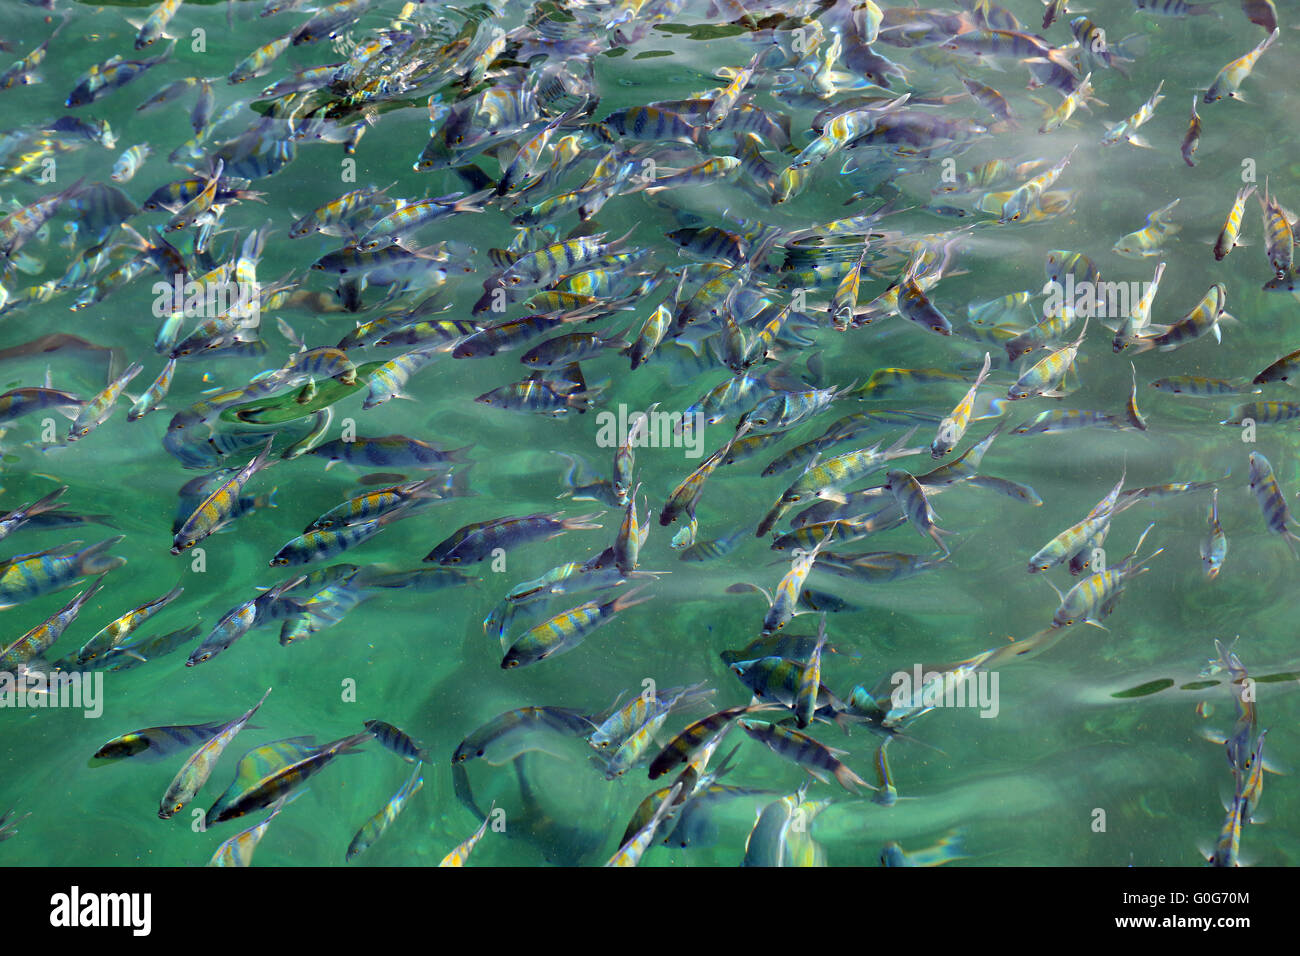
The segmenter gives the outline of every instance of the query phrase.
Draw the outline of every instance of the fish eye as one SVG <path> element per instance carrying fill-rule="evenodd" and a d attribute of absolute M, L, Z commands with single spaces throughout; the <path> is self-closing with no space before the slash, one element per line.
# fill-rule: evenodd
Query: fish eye
<path fill-rule="evenodd" d="M 183 807 L 183 803 L 177 803 L 173 808 L 171 812 L 176 813 L 180 811 Z"/>

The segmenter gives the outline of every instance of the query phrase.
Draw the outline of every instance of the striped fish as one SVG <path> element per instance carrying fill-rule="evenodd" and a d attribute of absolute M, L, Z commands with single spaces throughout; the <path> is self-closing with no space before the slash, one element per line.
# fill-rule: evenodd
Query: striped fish
<path fill-rule="evenodd" d="M 350 862 L 370 848 L 388 829 L 409 801 L 423 786 L 423 762 L 417 762 L 411 776 L 396 794 L 369 820 L 360 828 L 351 841 L 346 852 L 346 861 Z"/>
<path fill-rule="evenodd" d="M 206 782 L 223 752 L 233 739 L 244 727 L 264 702 L 271 691 L 269 687 L 258 703 L 243 715 L 229 722 L 213 737 L 201 745 L 179 770 L 163 796 L 158 814 L 161 819 L 169 819 L 190 802 Z"/>
<path fill-rule="evenodd" d="M 240 471 L 213 491 L 195 510 L 174 535 L 171 553 L 177 555 L 190 548 L 219 529 L 230 520 L 245 485 L 256 473 L 273 463 L 270 456 L 274 435 L 266 441 L 264 449 Z"/>
<path fill-rule="evenodd" d="M 251 866 L 253 854 L 273 820 L 286 805 L 296 799 L 300 793 L 287 798 L 283 798 L 273 805 L 272 811 L 263 821 L 232 837 L 220 845 L 207 865 L 215 867 L 246 867 Z"/>
<path fill-rule="evenodd" d="M 535 663 L 576 648 L 597 628 L 606 623 L 621 611 L 649 600 L 653 596 L 634 599 L 644 588 L 637 588 L 603 604 L 592 601 L 562 612 L 524 633 L 508 650 L 501 663 L 502 669 L 511 669 Z"/>
<path fill-rule="evenodd" d="M 80 578 L 92 575 L 102 575 L 126 563 L 125 559 L 103 554 L 123 540 L 125 536 L 116 536 L 71 554 L 61 555 L 57 553 L 80 545 L 79 541 L 35 553 L 16 556 L 0 562 L 0 611 L 68 586 Z"/>
<path fill-rule="evenodd" d="M 354 752 L 355 748 L 373 738 L 369 731 L 364 731 L 314 749 L 311 754 L 271 773 L 236 797 L 215 814 L 210 808 L 206 819 L 209 825 L 244 816 L 271 805 L 297 788 L 310 777 L 319 772 L 340 754 Z"/>
<path fill-rule="evenodd" d="M 1268 459 L 1258 452 L 1251 452 L 1249 457 L 1250 471 L 1249 489 L 1254 493 L 1262 511 L 1269 530 L 1276 534 L 1281 535 L 1294 556 L 1300 557 L 1296 551 L 1295 543 L 1300 539 L 1290 527 L 1297 522 L 1290 512 Z"/>
<path fill-rule="evenodd" d="M 778 725 L 739 719 L 738 724 L 751 738 L 768 746 L 774 753 L 799 765 L 822 782 L 827 782 L 826 773 L 830 774 L 846 789 L 857 794 L 859 786 L 875 791 L 874 786 L 861 778 L 849 767 L 836 758 L 836 752 L 801 733 L 783 728 Z"/>
<path fill-rule="evenodd" d="M 1251 184 L 1238 190 L 1233 204 L 1214 245 L 1214 255 L 1217 260 L 1222 260 L 1235 248 L 1241 244 L 1239 240 L 1241 223 L 1246 201 L 1256 190 L 1257 184 Z M 1267 203 L 1265 206 L 1265 226 L 1267 234 L 1270 222 Z"/>
<path fill-rule="evenodd" d="M 495 808 L 495 801 L 490 808 L 478 830 L 449 853 L 440 862 L 438 867 L 463 867 L 479 842 L 485 834 Z"/>
<path fill-rule="evenodd" d="M 92 760 L 114 760 L 138 757 L 145 762 L 152 762 L 179 750 L 197 747 L 216 736 L 228 723 L 224 721 L 192 725 L 175 725 L 146 728 L 121 735 L 112 739 L 100 747 L 93 756 Z"/>
<path fill-rule="evenodd" d="M 89 589 L 79 594 L 62 609 L 6 646 L 0 647 L 0 667 L 11 671 L 42 656 L 75 620 L 83 606 L 99 589 L 102 583 L 102 575 Z"/>
<path fill-rule="evenodd" d="M 167 593 L 128 612 L 100 630 L 82 646 L 77 655 L 78 664 L 89 663 L 117 646 L 136 629 L 163 608 L 179 597 L 184 590 L 183 586 L 178 585 Z"/>

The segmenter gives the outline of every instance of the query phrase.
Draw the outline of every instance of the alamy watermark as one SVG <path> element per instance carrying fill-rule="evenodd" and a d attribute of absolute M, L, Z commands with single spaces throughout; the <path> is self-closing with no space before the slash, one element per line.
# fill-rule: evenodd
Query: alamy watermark
<path fill-rule="evenodd" d="M 187 317 L 213 318 L 228 315 L 238 318 L 255 318 L 260 316 L 260 285 L 257 281 L 249 282 L 229 281 L 225 280 L 208 282 L 183 281 L 178 273 L 170 283 L 161 281 L 151 286 L 154 297 L 152 309 L 154 317 L 161 318 L 180 312 Z"/>
<path fill-rule="evenodd" d="M 628 405 L 620 403 L 617 411 L 603 410 L 595 415 L 598 428 L 596 443 L 601 448 L 618 448 L 625 444 L 630 448 L 685 448 L 687 458 L 697 459 L 703 456 L 705 420 L 703 413 L 664 412 L 654 409 L 629 413 Z"/>
<path fill-rule="evenodd" d="M 103 672 L 64 672 L 46 673 L 35 670 L 26 670 L 20 673 L 0 670 L 0 709 L 12 708 L 27 709 L 83 709 L 85 718 L 99 718 L 103 711 Z"/>
<path fill-rule="evenodd" d="M 1139 303 L 1144 301 L 1151 292 L 1153 284 L 1148 281 L 1115 282 L 1105 281 L 1076 281 L 1073 273 L 1066 273 L 1063 284 L 1057 280 L 1048 281 L 1043 290 L 1047 297 L 1043 306 L 1043 315 L 1060 315 L 1068 307 L 1077 318 L 1128 318 Z"/>
<path fill-rule="evenodd" d="M 951 671 L 923 671 L 921 664 L 915 664 L 912 672 L 898 671 L 891 675 L 890 681 L 894 688 L 891 694 L 891 704 L 900 710 L 920 708 L 953 707 L 972 707 L 980 709 L 980 718 L 995 718 L 1000 711 L 999 696 L 999 674 L 995 671 L 968 672 L 958 675 Z"/>

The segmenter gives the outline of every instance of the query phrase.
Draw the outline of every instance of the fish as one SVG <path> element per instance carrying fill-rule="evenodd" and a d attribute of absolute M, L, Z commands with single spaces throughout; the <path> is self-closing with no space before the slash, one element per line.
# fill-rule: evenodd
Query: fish
<path fill-rule="evenodd" d="M 66 439 L 69 443 L 80 440 L 102 424 L 111 416 L 114 406 L 125 388 L 143 369 L 143 365 L 137 362 L 131 365 L 102 391 L 83 405 L 71 423 Z"/>
<path fill-rule="evenodd" d="M 66 99 L 65 107 L 72 108 L 88 105 L 133 81 L 150 69 L 169 60 L 175 45 L 175 40 L 158 56 L 144 60 L 123 60 L 118 54 L 94 66 L 80 78 Z"/>
<path fill-rule="evenodd" d="M 333 529 L 380 517 L 406 503 L 460 496 L 469 493 L 466 485 L 468 471 L 449 473 L 446 479 L 436 477 L 384 487 L 361 493 L 328 510 L 304 527 L 304 533 Z"/>
<path fill-rule="evenodd" d="M 364 731 L 312 749 L 308 755 L 274 770 L 225 804 L 220 810 L 209 809 L 206 818 L 209 825 L 220 823 L 256 812 L 291 794 L 308 779 L 321 771 L 340 754 L 353 752 L 361 745 L 373 738 L 369 731 Z"/>
<path fill-rule="evenodd" d="M 123 640 L 155 614 L 178 598 L 184 591 L 184 587 L 179 584 L 167 593 L 128 612 L 103 628 L 87 641 L 77 653 L 77 664 L 85 664 L 92 661 L 117 647 Z"/>
<path fill-rule="evenodd" d="M 157 635 L 152 635 L 119 645 L 105 655 L 102 662 L 106 670 L 114 672 L 133 668 L 176 651 L 193 641 L 201 632 L 201 624 L 195 623 L 188 626 Z"/>
<path fill-rule="evenodd" d="M 1241 8 L 1251 22 L 1261 26 L 1268 34 L 1278 28 L 1277 15 L 1273 0 L 1241 0 Z"/>
<path fill-rule="evenodd" d="M 254 599 L 244 602 L 224 615 L 205 639 L 191 654 L 185 665 L 191 667 L 204 663 L 228 649 L 242 636 L 265 620 L 271 606 L 286 592 L 305 581 L 305 576 L 299 576 L 269 589 Z"/>
<path fill-rule="evenodd" d="M 57 503 L 59 498 L 68 491 L 68 486 L 65 485 L 35 501 L 0 516 L 0 540 L 4 539 L 35 518 L 58 510 L 64 506 Z"/>
<path fill-rule="evenodd" d="M 1275 279 L 1266 285 L 1265 290 L 1277 286 L 1291 287 L 1294 276 L 1294 234 L 1291 217 L 1277 205 L 1275 198 L 1270 197 L 1266 180 L 1265 196 L 1260 200 L 1263 213 L 1266 246 L 1265 250 L 1275 274 Z"/>
<path fill-rule="evenodd" d="M 1180 146 L 1180 152 L 1186 164 L 1192 167 L 1196 165 L 1193 158 L 1199 146 L 1202 129 L 1201 120 L 1196 110 L 1197 99 L 1194 95 L 1188 127 Z"/>
<path fill-rule="evenodd" d="M 970 419 L 979 387 L 988 376 L 991 366 L 991 355 L 986 352 L 982 369 L 968 393 L 941 424 L 930 448 L 931 454 L 934 459 L 942 458 L 954 449 L 964 435 Z"/>
<path fill-rule="evenodd" d="M 377 222 L 358 237 L 356 249 L 363 253 L 390 246 L 402 240 L 406 234 L 445 217 L 470 212 L 480 213 L 484 211 L 480 203 L 490 193 L 485 190 L 467 197 L 462 194 L 451 194 L 433 199 L 419 200 L 405 205 Z"/>
<path fill-rule="evenodd" d="M 379 720 L 367 720 L 364 725 L 382 745 L 408 762 L 430 762 L 429 753 L 408 735 L 395 726 Z"/>
<path fill-rule="evenodd" d="M 516 547 L 534 541 L 551 539 L 571 530 L 593 530 L 602 527 L 591 522 L 599 512 L 569 518 L 558 512 L 547 514 L 541 513 L 524 516 L 497 518 L 464 526 L 435 546 L 423 560 L 447 567 L 480 562 L 492 555 L 495 550 Z"/>
<path fill-rule="evenodd" d="M 1263 513 L 1266 524 L 1270 531 L 1281 536 L 1294 556 L 1300 557 L 1297 553 L 1295 545 L 1300 539 L 1290 527 L 1298 522 L 1291 513 L 1281 492 L 1271 465 L 1266 457 L 1258 452 L 1251 452 L 1249 456 L 1250 474 L 1249 484 Z"/>
<path fill-rule="evenodd" d="M 1054 22 L 1068 14 L 1068 4 L 1069 0 L 1044 0 L 1046 7 L 1042 24 L 1042 29 L 1046 30 L 1051 27 Z"/>
<path fill-rule="evenodd" d="M 496 716 L 462 740 L 453 753 L 452 765 L 460 765 L 469 760 L 485 758 L 490 747 L 506 738 L 520 735 L 534 729 L 543 728 L 567 735 L 580 735 L 589 734 L 597 728 L 591 718 L 571 708 L 548 706 L 526 706 Z"/>
<path fill-rule="evenodd" d="M 1226 285 L 1219 283 L 1211 287 L 1194 308 L 1183 317 L 1160 333 L 1155 335 L 1138 336 L 1124 340 L 1138 351 L 1144 351 L 1155 348 L 1165 352 L 1179 347 L 1186 342 L 1199 338 L 1208 332 L 1213 334 L 1216 340 L 1221 341 L 1220 322 L 1236 320 L 1226 312 Z"/>
<path fill-rule="evenodd" d="M 383 709 L 318 738 L 259 731 L 197 828 L 239 818 L 194 862 L 244 866 L 287 804 L 309 787 L 362 830 L 315 829 L 294 860 L 342 864 L 387 838 L 386 862 L 409 863 L 428 849 L 411 816 L 434 818 L 449 863 L 465 863 L 490 827 L 504 836 L 478 863 L 640 863 L 857 864 L 944 865 L 971 852 L 936 802 L 945 768 L 984 784 L 1005 734 L 962 744 L 969 725 L 936 697 L 1104 626 L 1106 673 L 1184 655 L 1176 637 L 1142 621 L 1285 609 L 1286 559 L 1263 543 L 1259 575 L 1223 591 L 1269 534 L 1300 554 L 1289 498 L 1288 441 L 1268 442 L 1300 425 L 1287 299 L 1298 285 L 1283 111 L 1295 92 L 1286 82 L 1277 2 L 959 0 L 937 4 L 649 0 L 520 4 L 134 0 L 133 24 L 83 4 L 26 0 L 0 41 L 13 118 L 0 133 L 0 310 L 14 344 L 2 349 L 0 609 L 25 605 L 0 645 L 0 687 L 26 688 L 30 706 L 54 706 L 56 683 L 112 670 L 105 709 L 149 704 L 150 714 L 78 760 L 180 764 L 231 727 L 194 701 L 215 686 L 165 674 L 209 662 L 258 629 L 226 674 L 280 661 L 306 677 L 367 670 L 358 692 L 392 703 L 412 681 L 428 686 L 428 708 Z M 1250 674 L 1224 639 L 1203 681 L 1156 669 L 1123 687 L 1047 666 L 1025 705 L 1029 722 L 1066 696 L 1196 695 L 1200 717 L 1233 708 L 1223 745 L 1234 787 L 1217 857 L 1230 864 L 1277 840 L 1261 826 L 1263 773 L 1288 746 L 1267 710 L 1288 675 L 1262 658 Z M 37 730 L 13 735 L 6 753 L 35 782 L 81 745 Z M 1250 481 L 1265 521 L 1239 512 L 1242 477 L 1210 454 L 1238 436 L 1256 452 Z M 909 751 L 913 720 L 959 726 L 946 764 Z M 0 827 L 21 864 L 40 850 L 16 796 Z M 127 802 L 91 846 L 129 860 L 134 807 Z M 1154 752 L 1134 779 L 1154 820 L 1169 776 Z M 940 660 L 912 694 L 891 695 L 889 673 L 907 658 Z M 1122 143 L 1155 148 L 1156 164 L 1095 161 Z M 619 784 L 649 774 L 618 840 Z M 1082 516 L 1071 496 L 1133 463 Z M 463 818 L 454 815 L 434 759 L 444 745 Z M 904 824 L 863 844 L 865 813 Z M 1033 785 L 1074 765 L 1049 759 L 1019 781 Z M 194 577 L 158 577 L 168 546 Z M 359 789 L 386 760 L 393 776 L 382 794 Z M 1007 561 L 1050 580 L 1054 600 L 1017 576 Z M 1173 144 L 1202 180 L 1180 189 Z M 73 773 L 53 797 L 95 798 Z M 1192 87 L 1191 114 L 1153 115 Z M 1244 219 L 1251 196 L 1261 200 L 1262 242 Z M 771 763 L 754 740 L 828 783 Z M 766 773 L 793 775 L 778 791 L 749 786 Z M 42 82 L 65 112 L 37 110 Z M 1029 830 L 1001 847 L 1019 860 Z M 107 522 L 104 542 L 73 526 Z M 1004 809 L 1024 811 L 1019 783 Z"/>
<path fill-rule="evenodd" d="M 30 812 L 19 817 L 13 818 L 14 808 L 11 808 L 0 815 L 0 842 L 4 842 L 12 838 L 18 834 L 15 824 L 30 815 Z"/>
<path fill-rule="evenodd" d="M 423 763 L 418 760 L 411 776 L 384 806 L 360 828 L 350 843 L 346 853 L 346 861 L 350 862 L 370 848 L 388 829 L 405 806 L 423 786 Z"/>
<path fill-rule="evenodd" d="M 1130 258 L 1141 258 L 1161 255 L 1164 251 L 1163 244 L 1165 240 L 1171 238 L 1181 231 L 1181 227 L 1169 218 L 1181 199 L 1175 199 L 1168 204 L 1148 214 L 1145 227 L 1118 239 L 1112 248 L 1115 253 Z"/>
<path fill-rule="evenodd" d="M 218 847 L 208 865 L 222 867 L 227 866 L 246 867 L 251 865 L 253 854 L 260 843 L 271 823 L 286 805 L 296 799 L 298 795 L 276 801 L 272 807 L 272 811 L 263 821 L 230 838 Z"/>
<path fill-rule="evenodd" d="M 881 853 L 881 865 L 889 867 L 904 867 L 911 866 L 934 867 L 967 857 L 963 852 L 962 831 L 958 828 L 947 835 L 933 846 L 923 850 L 905 851 L 897 841 L 891 841 L 885 844 Z"/>
<path fill-rule="evenodd" d="M 372 438 L 357 436 L 354 441 L 333 440 L 322 443 L 306 452 L 327 459 L 330 463 L 327 468 L 340 461 L 356 466 L 383 468 L 405 467 L 434 470 L 467 462 L 465 455 L 473 445 L 444 452 L 437 444 L 399 435 L 390 435 Z"/>
<path fill-rule="evenodd" d="M 33 628 L 12 642 L 0 648 L 0 667 L 15 668 L 39 660 L 75 620 L 82 608 L 102 586 L 102 575 L 89 589 L 78 594 L 71 602 L 40 625 Z"/>
<path fill-rule="evenodd" d="M 649 822 L 621 847 L 605 865 L 613 867 L 630 867 L 637 866 L 646 850 L 652 845 L 659 829 L 682 790 L 682 784 L 678 783 L 670 790 Z"/>
<path fill-rule="evenodd" d="M 874 786 L 861 778 L 849 767 L 837 759 L 835 752 L 800 732 L 787 730 L 775 724 L 750 721 L 742 718 L 736 722 L 751 738 L 768 746 L 775 753 L 798 764 L 811 774 L 824 782 L 828 773 L 849 792 L 857 794 L 859 786 L 875 791 Z"/>
<path fill-rule="evenodd" d="M 1158 104 L 1165 98 L 1161 93 L 1165 81 L 1161 80 L 1152 96 L 1131 116 L 1108 129 L 1101 140 L 1103 146 L 1115 144 L 1122 141 L 1134 146 L 1145 148 L 1154 148 L 1142 137 L 1133 132 L 1151 119 Z"/>
<path fill-rule="evenodd" d="M 1149 326 L 1151 309 L 1167 264 L 1161 261 L 1157 266 L 1151 282 L 1147 284 L 1143 293 L 1117 331 L 1112 342 L 1113 351 L 1119 352 L 1128 347 L 1139 334 Z"/>
<path fill-rule="evenodd" d="M 138 24 L 131 24 L 138 26 L 138 32 L 134 44 L 135 50 L 143 50 L 161 38 L 171 39 L 165 32 L 168 25 L 178 10 L 183 0 L 162 0 L 143 22 Z"/>
<path fill-rule="evenodd" d="M 754 826 L 746 840 L 745 854 L 741 865 L 747 867 L 784 867 L 790 854 L 788 844 L 789 833 L 794 819 L 794 809 L 803 802 L 806 791 L 806 783 L 794 793 L 768 804 L 757 816 Z"/>
<path fill-rule="evenodd" d="M 650 600 L 653 596 L 635 597 L 643 590 L 639 588 L 619 595 L 612 601 L 603 603 L 591 601 L 567 610 L 528 630 L 511 645 L 501 662 L 501 668 L 508 670 L 537 663 L 576 648 L 597 628 L 606 623 L 621 611 Z"/>
<path fill-rule="evenodd" d="M 1078 338 L 1069 345 L 1055 350 L 1025 370 L 1008 390 L 1008 399 L 1015 400 L 1043 395 L 1058 397 L 1064 394 L 1060 389 L 1061 382 L 1073 366 L 1086 335 L 1088 321 L 1086 318 Z"/>
<path fill-rule="evenodd" d="M 267 441 L 262 451 L 229 479 L 218 486 L 200 503 L 174 534 L 171 554 L 178 555 L 191 548 L 229 522 L 238 503 L 244 487 L 254 475 L 274 463 L 270 453 L 274 440 L 274 435 Z"/>
<path fill-rule="evenodd" d="M 1206 577 L 1213 581 L 1220 574 L 1226 556 L 1228 545 L 1227 539 L 1219 523 L 1218 510 L 1218 489 L 1214 488 L 1208 516 L 1209 530 L 1208 537 L 1202 542 L 1200 551 Z"/>
<path fill-rule="evenodd" d="M 32 51 L 0 74 L 0 89 L 9 89 L 21 85 L 30 85 L 44 81 L 37 69 L 46 57 L 49 43 L 55 38 L 70 18 L 66 17 L 56 24 L 53 31 Z"/>
<path fill-rule="evenodd" d="M 1103 567 L 1081 580 L 1064 595 L 1057 591 L 1060 602 L 1052 621 L 1052 628 L 1069 628 L 1079 621 L 1100 627 L 1099 620 L 1110 613 L 1128 580 L 1147 571 L 1146 563 L 1164 551 L 1159 549 L 1141 562 L 1137 562 L 1137 554 L 1147 534 L 1154 525 L 1149 525 L 1140 537 L 1132 552 L 1115 568 Z"/>
<path fill-rule="evenodd" d="M 100 576 L 126 563 L 125 558 L 105 555 L 107 551 L 125 539 L 120 535 L 102 541 L 78 551 L 73 550 L 82 543 L 77 541 L 36 553 L 21 555 L 0 561 L 0 611 L 68 586 L 80 578 L 92 575 Z"/>
<path fill-rule="evenodd" d="M 1278 359 L 1259 373 L 1251 380 L 1251 384 L 1265 384 L 1278 381 L 1289 382 L 1293 372 L 1300 371 L 1300 349 Z"/>
<path fill-rule="evenodd" d="M 180 769 L 165 792 L 160 803 L 158 815 L 160 819 L 170 819 L 192 801 L 211 775 L 219 758 L 235 737 L 248 723 L 270 694 L 272 688 L 268 688 L 259 701 L 243 715 L 229 722 L 217 733 L 198 748 Z"/>
<path fill-rule="evenodd" d="M 1216 260 L 1222 260 L 1236 247 L 1240 245 L 1239 236 L 1242 217 L 1246 200 L 1255 192 L 1256 187 L 1253 183 L 1238 190 L 1236 198 L 1216 241 L 1213 249 Z"/>
<path fill-rule="evenodd" d="M 85 401 L 70 393 L 56 389 L 35 387 L 20 387 L 4 393 L 0 396 L 0 424 L 6 424 L 23 416 L 51 408 L 58 410 L 65 415 L 72 414 L 85 405 Z"/>
<path fill-rule="evenodd" d="M 439 867 L 463 867 L 478 844 L 486 833 L 495 811 L 495 803 L 492 803 L 479 828 L 474 833 L 445 856 L 439 863 Z"/>
<path fill-rule="evenodd" d="M 392 523 L 411 516 L 414 504 L 409 502 L 376 518 L 352 522 L 337 529 L 326 529 L 309 531 L 292 539 L 280 548 L 267 564 L 272 567 L 279 567 L 305 564 L 331 558 L 373 537 Z"/>
<path fill-rule="evenodd" d="M 153 762 L 169 754 L 201 745 L 212 739 L 228 726 L 228 722 L 218 721 L 201 724 L 187 725 L 174 725 L 146 728 L 120 735 L 102 745 L 90 759 L 94 760 L 111 761 L 138 757 L 143 762 Z"/>
<path fill-rule="evenodd" d="M 1065 561 L 1085 544 L 1108 527 L 1124 480 L 1123 475 L 1112 490 L 1086 517 L 1058 535 L 1032 556 L 1027 567 L 1030 573 L 1045 571 Z"/>
<path fill-rule="evenodd" d="M 811 723 L 817 709 L 818 693 L 821 687 L 821 658 L 823 649 L 826 643 L 826 619 L 824 613 L 821 618 L 817 642 L 800 677 L 798 691 L 793 706 L 797 726 L 802 730 Z"/>
<path fill-rule="evenodd" d="M 1204 93 L 1203 101 L 1208 105 L 1225 98 L 1242 99 L 1239 91 L 1242 84 L 1249 76 L 1259 58 L 1279 37 L 1281 30 L 1275 27 L 1269 35 L 1249 52 L 1225 65 L 1220 71 L 1210 86 Z"/>

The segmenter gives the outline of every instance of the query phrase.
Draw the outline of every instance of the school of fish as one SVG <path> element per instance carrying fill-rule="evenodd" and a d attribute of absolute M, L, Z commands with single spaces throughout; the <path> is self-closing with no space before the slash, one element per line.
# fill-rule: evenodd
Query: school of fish
<path fill-rule="evenodd" d="M 301 795 L 363 779 L 358 753 L 385 754 L 387 802 L 351 806 L 352 843 L 328 849 L 339 864 L 381 847 L 395 865 L 419 818 L 452 818 L 441 866 L 472 865 L 491 844 L 521 839 L 563 864 L 678 863 L 711 844 L 743 866 L 996 864 L 973 821 L 954 820 L 904 849 L 889 828 L 899 800 L 925 801 L 908 783 L 908 761 L 947 757 L 924 738 L 955 695 L 1038 657 L 1124 636 L 1126 610 L 1186 557 L 1200 591 L 1233 587 L 1234 557 L 1268 549 L 1282 601 L 1300 560 L 1294 444 L 1300 343 L 1285 340 L 1300 300 L 1295 244 L 1300 173 L 1256 163 L 1251 145 L 1218 132 L 1292 77 L 1297 37 L 1276 0 L 940 0 L 936 7 L 869 0 L 513 0 L 493 5 L 375 0 L 158 3 L 136 20 L 66 0 L 24 0 L 21 30 L 44 38 L 0 74 L 0 104 L 52 87 L 66 97 L 56 118 L 0 132 L 0 367 L 24 369 L 0 399 L 5 458 L 0 603 L 13 623 L 0 642 L 1 691 L 103 672 L 110 719 L 127 700 L 155 718 L 102 744 L 90 763 L 149 777 L 160 820 L 201 818 L 213 865 L 246 866 L 306 804 Z M 408 639 L 485 668 L 511 710 L 436 696 L 430 720 L 381 690 L 324 742 L 286 716 L 295 672 L 255 663 L 318 654 L 349 676 L 375 651 L 401 658 Z M 1187 634 L 1212 699 L 1236 709 L 1232 731 L 1200 734 L 1226 747 L 1233 788 L 1219 837 L 1207 816 L 1205 859 L 1238 866 L 1269 771 L 1249 634 Z M 877 641 L 917 580 L 975 580 L 973 601 L 1011 605 L 1022 632 L 946 634 L 942 664 L 922 650 Z M 62 469 L 123 449 L 142 467 L 132 515 L 89 513 Z M 1115 186 L 1103 164 L 1127 149 L 1153 169 L 1141 193 L 1116 193 L 1132 232 L 1085 245 L 1072 227 Z M 548 804 L 542 782 L 561 773 L 640 801 L 626 825 Z M 140 676 L 213 672 L 223 673 L 209 722 L 190 723 Z M 1194 417 L 1233 456 L 1164 453 L 1133 482 L 1129 453 Z M 673 100 L 619 78 L 689 42 L 699 89 Z M 675 650 L 688 681 L 658 683 L 653 628 L 689 637 Z M 1193 58 L 1205 81 L 1188 102 L 1161 57 Z M 35 794 L 0 817 L 4 841 L 43 809 Z M 852 840 L 817 826 L 847 810 L 873 813 Z M 991 558 L 978 542 L 992 527 L 1011 528 L 1020 550 Z M 1199 373 L 1215 342 L 1242 367 L 1233 379 Z M 1072 478 L 1074 502 L 1034 490 L 1053 467 Z M 1178 49 L 1192 30 L 1222 46 L 1214 64 Z M 220 36 L 246 52 L 228 63 L 200 47 Z M 390 633 L 387 614 L 419 615 L 420 634 Z M 1261 369 L 1240 361 L 1250 340 L 1279 358 Z M 461 741 L 450 755 L 420 743 L 434 728 Z M 404 174 L 385 185 L 368 170 L 396 156 Z M 133 575 L 147 557 L 175 568 L 167 579 Z M 234 569 L 232 553 L 257 545 L 257 566 Z M 452 622 L 463 612 L 480 621 L 467 639 Z M 262 744 L 221 757 L 264 727 Z M 1023 287 L 988 281 L 1015 267 Z M 1295 748 L 1282 727 L 1269 752 Z"/>

